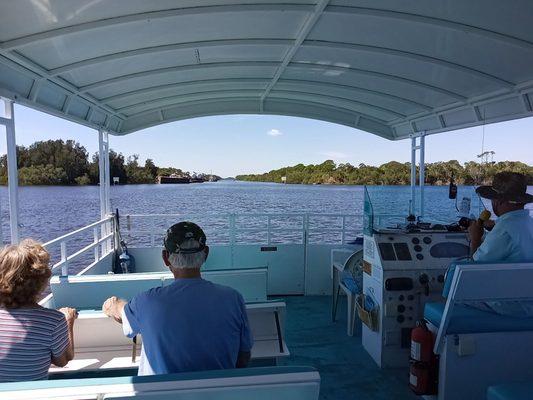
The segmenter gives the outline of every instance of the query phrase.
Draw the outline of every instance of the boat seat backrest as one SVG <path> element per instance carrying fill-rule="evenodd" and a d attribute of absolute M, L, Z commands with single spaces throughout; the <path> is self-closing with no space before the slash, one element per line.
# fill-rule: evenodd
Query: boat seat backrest
<path fill-rule="evenodd" d="M 133 341 L 123 335 L 122 326 L 101 312 L 102 311 L 81 311 L 74 327 L 75 340 L 77 353 L 84 353 L 97 352 L 101 349 L 122 346 L 131 347 Z M 278 325 L 282 341 L 283 339 L 285 311 L 285 303 L 281 302 L 268 302 L 262 303 L 246 304 L 250 327 L 256 343 L 267 340 L 274 341 L 278 341 Z M 278 323 L 276 321 L 276 312 L 278 315 Z"/>
<path fill-rule="evenodd" d="M 137 294 L 155 287 L 172 284 L 174 278 L 170 272 L 162 272 L 160 273 L 140 273 L 117 275 L 102 275 L 56 276 L 51 279 L 50 285 L 53 296 L 53 302 L 55 309 L 66 306 L 84 309 L 98 309 L 108 297 L 115 296 L 129 300 Z M 268 277 L 266 268 L 250 268 L 236 270 L 214 271 L 207 271 L 202 274 L 204 278 L 213 282 L 231 287 L 240 292 L 246 302 L 267 301 L 267 287 Z"/>
<path fill-rule="evenodd" d="M 130 274 L 126 275 L 95 275 L 59 277 L 53 277 L 50 282 L 50 286 L 53 297 L 53 303 L 55 308 L 66 307 L 66 306 L 81 309 L 99 309 L 107 298 L 114 296 L 128 300 L 137 294 L 155 287 L 162 286 L 163 281 L 161 277 L 144 274 Z"/>
<path fill-rule="evenodd" d="M 137 377 L 73 379 L 27 382 L 0 384 L 0 398 L 15 398 L 22 400 L 67 398 L 72 399 L 128 399 L 165 400 L 175 399 L 186 400 L 247 400 L 251 398 L 255 400 L 269 400 L 273 398 L 280 400 L 317 400 L 319 395 L 320 377 L 317 371 L 309 367 L 270 367 L 260 368 L 235 369 Z"/>
<path fill-rule="evenodd" d="M 438 354 L 442 348 L 443 343 L 455 306 L 465 304 L 480 302 L 494 301 L 533 300 L 533 293 L 530 286 L 533 281 L 533 263 L 493 263 L 489 264 L 471 263 L 457 263 L 451 281 L 450 287 L 439 328 L 435 345 L 435 352 Z"/>

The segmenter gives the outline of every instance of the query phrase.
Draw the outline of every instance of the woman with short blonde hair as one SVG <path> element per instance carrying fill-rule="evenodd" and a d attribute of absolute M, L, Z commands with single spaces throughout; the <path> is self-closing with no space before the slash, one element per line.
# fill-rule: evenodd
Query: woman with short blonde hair
<path fill-rule="evenodd" d="M 0 251 L 0 382 L 46 379 L 51 363 L 64 367 L 74 356 L 73 328 L 77 313 L 75 309 L 63 308 L 58 311 L 45 308 L 39 305 L 38 301 L 48 284 L 51 274 L 49 254 L 42 245 L 35 241 L 28 239 L 17 245 L 7 246 Z"/>

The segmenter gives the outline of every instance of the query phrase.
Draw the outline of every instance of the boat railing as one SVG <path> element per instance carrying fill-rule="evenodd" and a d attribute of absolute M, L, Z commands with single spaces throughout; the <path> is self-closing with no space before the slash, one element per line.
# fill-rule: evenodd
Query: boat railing
<path fill-rule="evenodd" d="M 210 243 L 231 245 L 240 244 L 260 243 L 265 245 L 291 243 L 298 244 L 311 243 L 346 244 L 362 233 L 363 229 L 363 213 L 346 214 L 332 213 L 239 213 L 211 214 L 201 214 L 133 214 L 125 215 L 125 223 L 121 222 L 121 229 L 126 238 L 133 244 L 151 247 L 161 244 L 164 232 L 169 226 L 178 221 L 189 220 L 197 223 L 204 229 Z M 396 214 L 380 215 L 380 218 L 398 217 Z"/>
<path fill-rule="evenodd" d="M 59 246 L 59 261 L 52 265 L 52 271 L 61 269 L 61 275 L 68 275 L 70 265 L 78 260 L 82 260 L 86 261 L 88 253 L 92 251 L 95 263 L 113 251 L 113 240 L 114 236 L 113 225 L 113 217 L 110 216 L 78 229 L 45 243 L 44 247 L 53 254 L 57 253 L 57 249 Z M 68 248 L 69 244 L 73 244 L 75 242 L 76 250 L 69 255 Z"/>
<path fill-rule="evenodd" d="M 203 213 L 201 214 L 131 214 L 121 217 L 121 233 L 130 246 L 143 247 L 156 247 L 161 245 L 165 230 L 176 221 L 190 220 L 199 224 L 205 231 L 210 244 L 220 245 L 260 244 L 265 246 L 284 244 L 331 244 L 342 245 L 350 243 L 363 232 L 363 213 L 346 214 L 332 213 L 325 214 L 319 213 Z M 110 216 L 52 240 L 43 244 L 57 261 L 52 266 L 53 271 L 61 271 L 61 275 L 68 275 L 71 269 L 77 271 L 88 268 L 112 252 L 114 248 L 114 218 Z M 402 217 L 394 214 L 374 215 L 375 221 L 383 221 Z"/>

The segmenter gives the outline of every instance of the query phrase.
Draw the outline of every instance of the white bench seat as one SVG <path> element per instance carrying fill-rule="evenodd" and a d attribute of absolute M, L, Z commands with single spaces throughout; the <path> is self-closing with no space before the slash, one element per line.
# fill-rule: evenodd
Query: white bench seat
<path fill-rule="evenodd" d="M 75 359 L 68 363 L 64 368 L 52 367 L 49 372 L 56 373 L 71 371 L 105 369 L 124 369 L 138 367 L 141 353 L 142 336 L 138 337 L 136 348 L 136 360 L 132 359 L 133 349 L 133 341 L 123 335 L 121 325 L 105 315 L 100 311 L 81 311 L 74 327 L 76 350 Z M 285 302 L 277 302 L 254 303 L 246 305 L 250 326 L 254 339 L 254 346 L 252 350 L 252 360 L 258 360 L 269 361 L 269 364 L 275 364 L 278 358 L 285 357 L 290 354 L 285 342 L 284 335 Z"/>

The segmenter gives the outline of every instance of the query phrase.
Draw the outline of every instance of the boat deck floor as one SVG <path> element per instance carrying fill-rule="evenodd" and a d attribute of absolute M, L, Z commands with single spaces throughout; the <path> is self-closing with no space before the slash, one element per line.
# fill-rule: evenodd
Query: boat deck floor
<path fill-rule="evenodd" d="M 380 370 L 361 345 L 361 324 L 357 320 L 354 336 L 349 338 L 346 333 L 346 298 L 340 298 L 337 322 L 331 323 L 331 300 L 329 296 L 300 296 L 283 298 L 287 306 L 286 339 L 291 355 L 288 359 L 280 361 L 280 365 L 306 365 L 315 367 L 321 374 L 321 388 L 320 399 L 352 400 L 388 400 L 419 399 L 408 388 L 408 368 Z"/>

